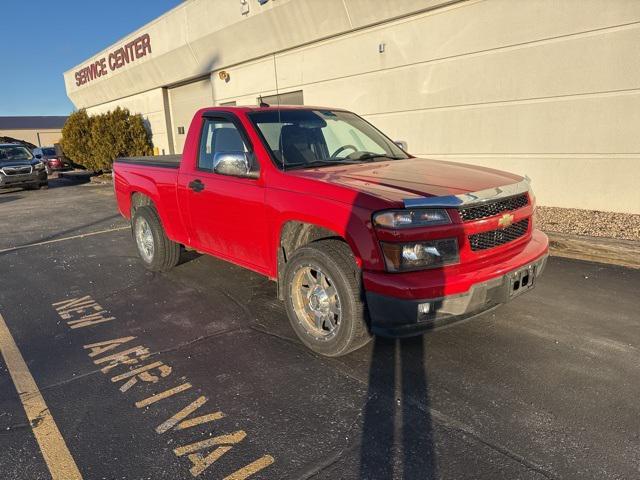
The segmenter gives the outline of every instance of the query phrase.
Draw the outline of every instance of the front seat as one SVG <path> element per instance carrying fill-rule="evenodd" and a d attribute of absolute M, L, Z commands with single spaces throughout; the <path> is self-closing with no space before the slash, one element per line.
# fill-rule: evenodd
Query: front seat
<path fill-rule="evenodd" d="M 216 153 L 225 152 L 244 152 L 245 150 L 243 141 L 237 129 L 230 127 L 224 127 L 214 129 L 211 142 L 212 151 L 208 152 L 203 147 L 200 155 L 199 168 L 208 170 L 212 170 L 214 166 L 214 157 Z"/>
<path fill-rule="evenodd" d="M 213 139 L 214 153 L 225 152 L 244 152 L 245 150 L 243 141 L 240 134 L 236 128 L 228 127 L 214 129 Z"/>
<path fill-rule="evenodd" d="M 319 159 L 311 147 L 312 141 L 312 133 L 311 129 L 300 127 L 296 125 L 286 125 L 282 127 L 280 137 L 280 144 L 284 162 L 285 164 L 301 164 L 313 162 Z"/>

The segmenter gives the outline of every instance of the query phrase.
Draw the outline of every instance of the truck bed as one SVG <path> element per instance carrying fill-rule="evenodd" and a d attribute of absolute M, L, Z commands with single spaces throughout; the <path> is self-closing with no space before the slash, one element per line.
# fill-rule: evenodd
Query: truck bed
<path fill-rule="evenodd" d="M 122 163 L 165 168 L 178 169 L 182 159 L 182 155 L 161 155 L 158 156 L 123 157 L 117 158 L 113 163 Z"/>

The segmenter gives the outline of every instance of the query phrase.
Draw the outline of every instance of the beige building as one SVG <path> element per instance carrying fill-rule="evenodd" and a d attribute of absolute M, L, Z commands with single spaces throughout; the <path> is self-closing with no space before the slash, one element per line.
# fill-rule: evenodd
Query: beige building
<path fill-rule="evenodd" d="M 343 107 L 359 113 L 395 139 L 406 141 L 411 154 L 484 165 L 530 175 L 541 205 L 623 212 L 640 213 L 640 58 L 640 0 L 618 0 L 189 0 L 64 74 L 68 95 L 76 106 L 95 114 L 122 106 L 147 118 L 158 153 L 180 153 L 191 117 L 197 108 L 208 105 L 255 104 L 259 96 L 283 95 L 282 102 Z"/>
<path fill-rule="evenodd" d="M 52 146 L 60 141 L 62 130 L 67 118 L 66 116 L 18 116 L 16 117 L 0 117 L 0 137 L 6 137 L 27 142 L 39 147 Z"/>

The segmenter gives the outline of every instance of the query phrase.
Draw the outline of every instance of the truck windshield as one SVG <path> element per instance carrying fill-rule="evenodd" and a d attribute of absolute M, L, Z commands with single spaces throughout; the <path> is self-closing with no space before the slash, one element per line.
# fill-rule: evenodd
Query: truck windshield
<path fill-rule="evenodd" d="M 30 160 L 34 157 L 29 150 L 25 147 L 17 145 L 13 145 L 9 146 L 0 146 L 0 162 L 15 161 L 21 161 Z"/>
<path fill-rule="evenodd" d="M 401 149 L 370 124 L 351 112 L 327 110 L 282 109 L 254 112 L 247 114 L 262 136 L 279 168 L 302 168 L 386 160 L 404 159 L 409 158 Z"/>

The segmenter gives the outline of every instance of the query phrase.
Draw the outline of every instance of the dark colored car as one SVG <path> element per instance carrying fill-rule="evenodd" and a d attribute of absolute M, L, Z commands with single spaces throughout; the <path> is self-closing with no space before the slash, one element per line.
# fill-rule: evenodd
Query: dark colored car
<path fill-rule="evenodd" d="M 42 147 L 33 149 L 33 155 L 44 163 L 47 173 L 50 174 L 55 171 L 60 171 L 67 170 L 72 168 L 69 162 L 60 155 L 57 154 L 55 147 Z"/>
<path fill-rule="evenodd" d="M 29 189 L 36 189 L 48 186 L 47 174 L 45 164 L 39 159 L 35 158 L 29 149 L 23 145 L 15 144 L 0 144 L 0 188 L 21 187 Z"/>

